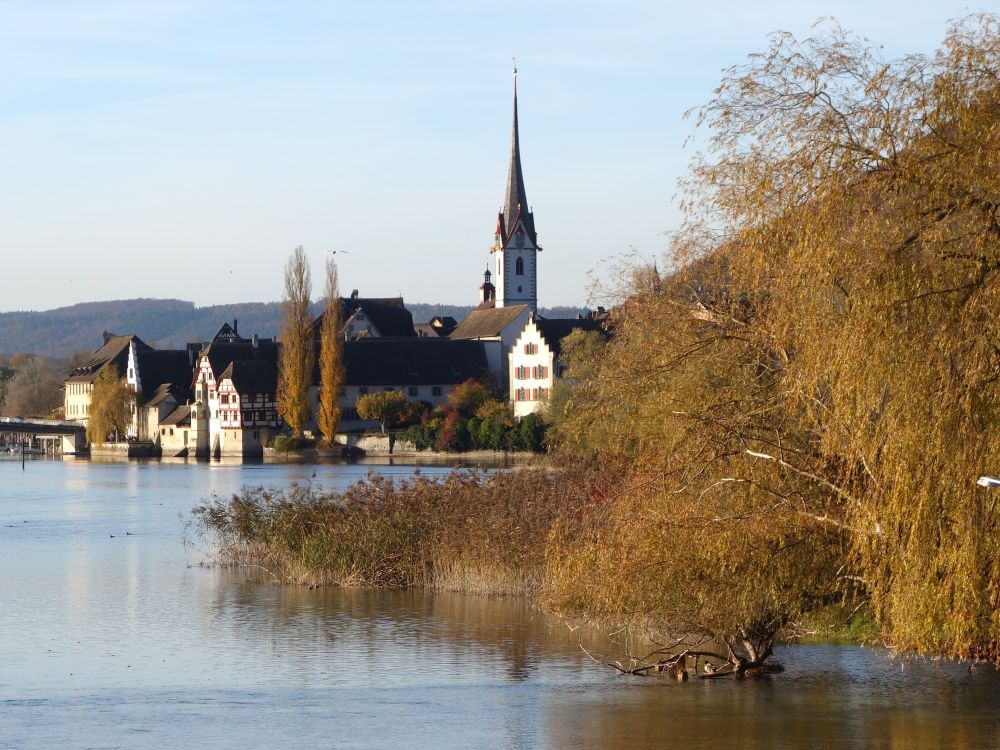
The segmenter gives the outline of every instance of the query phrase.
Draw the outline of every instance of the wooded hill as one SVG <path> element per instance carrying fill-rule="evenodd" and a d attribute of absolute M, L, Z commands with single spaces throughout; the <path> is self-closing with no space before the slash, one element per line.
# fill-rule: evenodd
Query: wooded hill
<path fill-rule="evenodd" d="M 138 299 L 90 302 L 44 311 L 24 311 L 0 313 L 0 354 L 28 353 L 53 357 L 67 357 L 79 350 L 92 350 L 100 346 L 103 331 L 135 334 L 156 348 L 183 347 L 187 342 L 208 340 L 226 321 L 238 320 L 240 332 L 248 336 L 255 333 L 262 337 L 277 336 L 280 329 L 281 307 L 279 302 L 252 302 L 200 307 L 181 299 Z M 416 303 L 407 305 L 416 323 L 429 321 L 435 315 L 463 318 L 473 306 Z M 552 317 L 575 317 L 580 308 L 559 307 L 542 310 L 542 314 Z M 321 311 L 317 303 L 314 313 Z"/>

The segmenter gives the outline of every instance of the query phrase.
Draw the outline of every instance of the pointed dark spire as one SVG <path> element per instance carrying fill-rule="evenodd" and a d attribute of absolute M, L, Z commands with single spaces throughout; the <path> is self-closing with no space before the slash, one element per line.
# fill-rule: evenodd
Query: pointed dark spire
<path fill-rule="evenodd" d="M 517 103 L 517 71 L 516 62 L 513 71 L 514 82 L 513 117 L 511 151 L 507 182 L 504 205 L 502 210 L 503 222 L 503 241 L 507 239 L 514 230 L 514 226 L 519 214 L 534 245 L 536 241 L 533 220 L 527 201 L 521 162 L 519 146 L 518 112 Z"/>

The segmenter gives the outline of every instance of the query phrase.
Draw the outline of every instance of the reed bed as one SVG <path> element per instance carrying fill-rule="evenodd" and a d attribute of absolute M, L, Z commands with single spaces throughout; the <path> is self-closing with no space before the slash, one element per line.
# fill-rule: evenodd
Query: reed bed
<path fill-rule="evenodd" d="M 263 567 L 282 582 L 314 586 L 423 587 L 480 594 L 535 595 L 542 588 L 546 541 L 557 520 L 577 513 L 588 495 L 585 476 L 548 469 L 527 469 L 491 474 L 473 471 L 457 471 L 441 479 L 418 475 L 400 482 L 372 473 L 340 493 L 325 492 L 308 485 L 293 485 L 285 489 L 248 487 L 226 499 L 217 497 L 194 509 L 199 531 L 214 538 L 220 563 Z"/>

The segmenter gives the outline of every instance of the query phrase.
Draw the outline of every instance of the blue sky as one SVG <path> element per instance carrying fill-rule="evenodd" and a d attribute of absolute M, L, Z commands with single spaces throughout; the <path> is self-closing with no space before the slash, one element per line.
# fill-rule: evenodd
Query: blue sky
<path fill-rule="evenodd" d="M 691 154 L 683 142 L 694 126 L 682 113 L 708 99 L 722 69 L 765 47 L 770 31 L 787 30 L 802 36 L 823 15 L 883 45 L 887 56 L 935 50 L 950 19 L 983 7 L 949 2 L 554 2 L 161 2 L 0 2 L 0 246 L 3 252 L 0 310 L 44 309 L 97 299 L 172 297 L 207 304 L 280 299 L 283 267 L 291 250 L 301 243 L 312 259 L 317 288 L 324 250 L 339 249 L 343 290 L 358 288 L 365 297 L 401 294 L 413 302 L 475 303 L 504 188 L 511 124 L 511 56 L 518 56 L 521 141 L 527 192 L 544 250 L 539 263 L 539 302 L 543 305 L 586 304 L 591 272 L 629 252 L 657 257 L 680 219 L 672 199 Z"/>

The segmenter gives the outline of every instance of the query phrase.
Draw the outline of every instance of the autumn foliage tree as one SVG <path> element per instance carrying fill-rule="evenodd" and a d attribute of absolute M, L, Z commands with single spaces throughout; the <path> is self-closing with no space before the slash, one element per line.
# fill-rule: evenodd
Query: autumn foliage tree
<path fill-rule="evenodd" d="M 132 410 L 135 405 L 135 390 L 119 375 L 115 366 L 107 366 L 100 370 L 93 382 L 86 432 L 88 441 L 92 443 L 103 443 L 112 435 L 117 437 L 123 435 L 128 427 Z"/>
<path fill-rule="evenodd" d="M 378 422 L 383 433 L 389 428 L 393 427 L 405 418 L 410 410 L 410 403 L 404 394 L 398 391 L 379 391 L 359 395 L 356 404 L 357 413 L 361 419 Z"/>
<path fill-rule="evenodd" d="M 326 266 L 326 304 L 320 323 L 319 381 L 319 401 L 317 419 L 318 426 L 328 444 L 333 444 L 337 427 L 340 421 L 341 413 L 340 399 L 343 393 L 344 369 L 342 358 L 343 345 L 340 296 L 337 269 L 335 262 L 332 258 L 328 258 Z"/>
<path fill-rule="evenodd" d="M 709 137 L 684 186 L 688 224 L 672 246 L 676 272 L 658 287 L 632 288 L 608 354 L 574 396 L 559 434 L 565 448 L 619 468 L 595 512 L 562 525 L 550 555 L 551 602 L 564 610 L 656 621 L 679 633 L 699 633 L 716 641 L 737 672 L 765 662 L 777 633 L 790 631 L 817 607 L 836 601 L 870 612 L 884 641 L 900 650 L 1000 662 L 1000 507 L 974 479 L 1000 465 L 1000 133 L 1000 20 L 977 14 L 953 24 L 937 54 L 884 60 L 875 46 L 827 23 L 805 41 L 777 33 L 768 50 L 727 71 L 713 99 L 695 114 Z"/>
<path fill-rule="evenodd" d="M 19 366 L 13 372 L 8 382 L 0 376 L 0 404 L 7 415 L 46 417 L 60 405 L 62 384 L 50 364 L 40 357 L 33 357 L 16 361 Z"/>
<path fill-rule="evenodd" d="M 277 399 L 279 412 L 296 437 L 300 437 L 310 416 L 309 388 L 312 381 L 314 362 L 314 351 L 312 333 L 312 320 L 309 313 L 311 288 L 311 275 L 304 249 L 300 246 L 295 248 L 286 266 L 284 277 L 285 297 L 283 303 L 283 313 Z"/>

